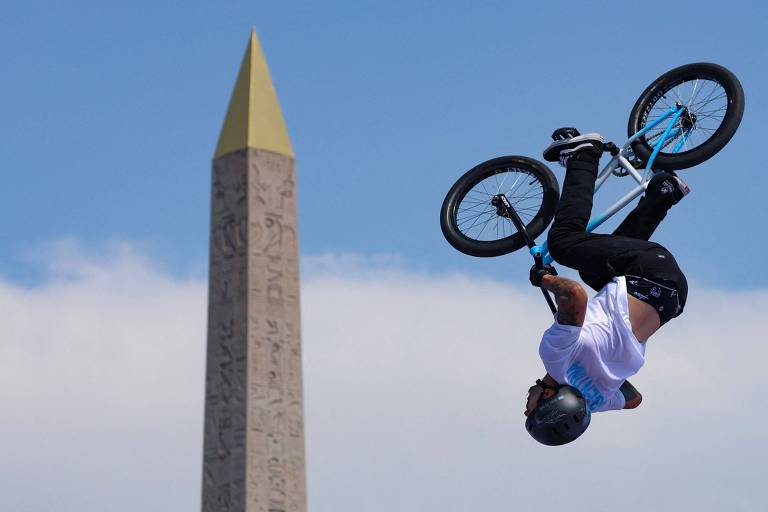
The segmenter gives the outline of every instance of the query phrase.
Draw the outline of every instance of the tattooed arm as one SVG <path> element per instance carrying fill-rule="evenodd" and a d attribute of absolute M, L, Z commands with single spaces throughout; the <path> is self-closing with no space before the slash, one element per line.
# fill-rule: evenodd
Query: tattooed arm
<path fill-rule="evenodd" d="M 586 292 L 580 284 L 575 281 L 562 277 L 550 275 L 545 275 L 542 280 L 542 288 L 551 291 L 555 296 L 558 308 L 557 319 L 560 324 L 579 326 L 583 325 L 586 312 L 586 307 L 588 299 Z"/>
<path fill-rule="evenodd" d="M 625 409 L 633 409 L 639 406 L 642 401 L 642 396 L 638 390 L 628 381 L 625 380 L 619 389 L 623 395 L 625 399 Z"/>

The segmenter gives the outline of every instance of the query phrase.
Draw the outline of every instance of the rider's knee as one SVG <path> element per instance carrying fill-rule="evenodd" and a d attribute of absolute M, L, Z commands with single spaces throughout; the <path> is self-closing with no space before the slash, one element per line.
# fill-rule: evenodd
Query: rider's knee
<path fill-rule="evenodd" d="M 676 260 L 670 251 L 660 245 L 644 254 L 646 259 L 642 262 L 644 267 L 653 273 L 651 278 L 656 278 L 660 279 L 674 287 L 680 297 L 681 305 L 686 303 L 688 291 L 688 283 L 686 277 L 680 268 Z"/>

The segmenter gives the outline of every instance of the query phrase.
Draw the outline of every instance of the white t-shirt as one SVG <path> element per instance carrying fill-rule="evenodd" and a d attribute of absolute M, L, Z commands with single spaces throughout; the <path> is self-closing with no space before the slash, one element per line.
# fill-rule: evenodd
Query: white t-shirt
<path fill-rule="evenodd" d="M 645 361 L 645 343 L 640 343 L 633 334 L 631 328 L 625 278 L 621 276 L 615 278 L 588 301 L 584 325 L 580 327 L 559 324 L 557 320 L 544 334 L 538 351 L 547 371 L 558 383 L 566 383 L 581 390 L 592 412 L 622 409 L 626 402 L 619 388 L 627 378 L 637 373 Z"/>

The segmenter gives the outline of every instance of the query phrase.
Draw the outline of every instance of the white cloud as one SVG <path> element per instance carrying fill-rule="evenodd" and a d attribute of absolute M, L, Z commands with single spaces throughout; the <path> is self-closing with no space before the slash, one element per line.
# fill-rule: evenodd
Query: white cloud
<path fill-rule="evenodd" d="M 761 323 L 768 314 L 768 293 L 707 290 L 693 284 L 686 312 L 649 341 L 647 365 L 633 381 L 646 398 L 639 410 L 596 414 L 591 427 L 580 441 L 558 449 L 539 446 L 523 431 L 523 399 L 530 382 L 543 373 L 537 354 L 538 339 L 551 318 L 540 294 L 530 286 L 455 276 L 414 274 L 395 258 L 380 258 L 372 265 L 358 256 L 313 258 L 304 274 L 302 302 L 310 509 L 314 512 L 510 509 L 631 510 L 751 510 L 759 508 L 765 450 L 762 433 L 768 418 L 762 393 L 762 367 L 768 355 Z M 71 246 L 57 249 L 50 280 L 32 289 L 0 282 L 0 405 L 0 510 L 193 510 L 199 507 L 206 284 L 201 280 L 173 279 L 125 245 L 93 258 Z M 351 277 L 339 270 L 354 268 Z"/>
<path fill-rule="evenodd" d="M 0 347 L 0 454 L 0 510 L 17 511 L 73 510 L 183 509 L 197 504 L 197 490 L 202 409 L 205 313 L 205 287 L 203 281 L 180 282 L 162 274 L 126 246 L 114 246 L 100 262 L 67 244 L 50 249 L 51 280 L 32 289 L 0 282 L 0 324 L 3 338 Z"/>

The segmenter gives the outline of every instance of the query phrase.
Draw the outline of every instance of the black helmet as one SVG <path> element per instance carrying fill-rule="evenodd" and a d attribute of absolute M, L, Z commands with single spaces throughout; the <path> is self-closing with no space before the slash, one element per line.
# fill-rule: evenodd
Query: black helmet
<path fill-rule="evenodd" d="M 547 399 L 541 398 L 536 407 L 528 416 L 525 423 L 526 429 L 533 438 L 543 444 L 551 446 L 563 445 L 576 439 L 586 430 L 590 423 L 591 415 L 589 408 L 583 396 L 579 390 L 569 385 L 560 385 L 553 396 Z"/>

